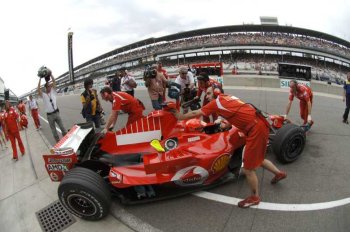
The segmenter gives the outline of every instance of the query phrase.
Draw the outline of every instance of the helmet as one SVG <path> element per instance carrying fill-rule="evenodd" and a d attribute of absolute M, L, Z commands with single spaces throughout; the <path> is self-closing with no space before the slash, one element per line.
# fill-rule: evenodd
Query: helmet
<path fill-rule="evenodd" d="M 206 127 L 206 123 L 201 121 L 201 120 L 197 118 L 192 118 L 194 119 L 187 120 L 185 124 L 187 131 L 192 131 L 201 130 L 205 125 Z"/>

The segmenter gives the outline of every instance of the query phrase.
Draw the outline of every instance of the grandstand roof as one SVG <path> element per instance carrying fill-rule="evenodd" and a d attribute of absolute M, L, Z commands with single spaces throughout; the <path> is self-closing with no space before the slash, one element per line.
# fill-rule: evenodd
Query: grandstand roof
<path fill-rule="evenodd" d="M 350 42 L 332 35 L 308 29 L 301 28 L 288 26 L 272 25 L 253 25 L 249 24 L 247 25 L 237 25 L 225 26 L 206 28 L 188 31 L 173 34 L 157 38 L 154 37 L 143 40 L 118 48 L 106 53 L 99 56 L 88 61 L 75 67 L 74 70 L 82 68 L 90 64 L 97 62 L 101 60 L 123 52 L 133 49 L 159 42 L 166 41 L 170 41 L 196 36 L 212 34 L 216 34 L 234 32 L 268 32 L 287 33 L 296 34 L 314 37 L 327 40 L 350 48 Z M 68 72 L 66 72 L 59 77 L 66 76 Z"/>

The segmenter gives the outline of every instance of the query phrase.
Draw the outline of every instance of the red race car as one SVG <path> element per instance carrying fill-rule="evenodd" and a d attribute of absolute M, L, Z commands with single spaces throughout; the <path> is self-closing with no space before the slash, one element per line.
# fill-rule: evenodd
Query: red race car
<path fill-rule="evenodd" d="M 116 132 L 109 132 L 103 137 L 94 131 L 92 124 L 87 123 L 75 125 L 51 150 L 51 154 L 44 155 L 46 169 L 52 181 L 61 181 L 58 190 L 58 195 L 61 202 L 72 214 L 87 220 L 99 220 L 108 214 L 111 203 L 111 195 L 116 195 L 125 203 L 136 203 L 168 198 L 214 186 L 232 178 L 232 173 L 238 174 L 242 163 L 242 150 L 245 144 L 245 135 L 234 126 L 222 131 L 218 125 L 211 124 L 207 125 L 198 119 L 192 119 L 178 122 L 176 118 L 168 111 L 176 107 L 174 103 L 168 103 L 163 110 L 154 111 L 145 117 Z M 292 162 L 302 153 L 305 142 L 305 133 L 300 127 L 288 122 L 281 116 L 269 116 L 271 124 L 271 139 L 270 144 L 281 162 Z"/>

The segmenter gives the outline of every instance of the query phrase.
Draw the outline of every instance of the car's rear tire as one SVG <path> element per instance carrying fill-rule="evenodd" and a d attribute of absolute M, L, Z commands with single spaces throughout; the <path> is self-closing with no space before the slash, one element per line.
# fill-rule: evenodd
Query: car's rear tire
<path fill-rule="evenodd" d="M 279 129 L 273 139 L 272 144 L 273 150 L 278 160 L 283 163 L 290 163 L 296 160 L 301 154 L 304 148 L 305 142 L 306 141 L 305 132 L 301 127 L 291 123 L 289 123 L 284 125 Z"/>
<path fill-rule="evenodd" d="M 63 179 L 60 184 L 58 188 L 58 195 L 59 199 L 63 206 L 76 216 L 86 220 L 94 221 L 99 220 L 108 215 L 111 203 L 111 197 L 109 189 L 103 178 L 93 171 L 85 168 L 77 167 L 68 172 Z"/>

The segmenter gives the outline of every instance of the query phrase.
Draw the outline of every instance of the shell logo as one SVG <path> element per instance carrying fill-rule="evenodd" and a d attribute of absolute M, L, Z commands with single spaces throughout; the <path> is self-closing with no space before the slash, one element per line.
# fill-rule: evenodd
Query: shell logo
<path fill-rule="evenodd" d="M 230 160 L 230 155 L 228 154 L 224 154 L 220 156 L 214 161 L 211 169 L 213 173 L 214 174 L 223 170 L 226 168 Z"/>

